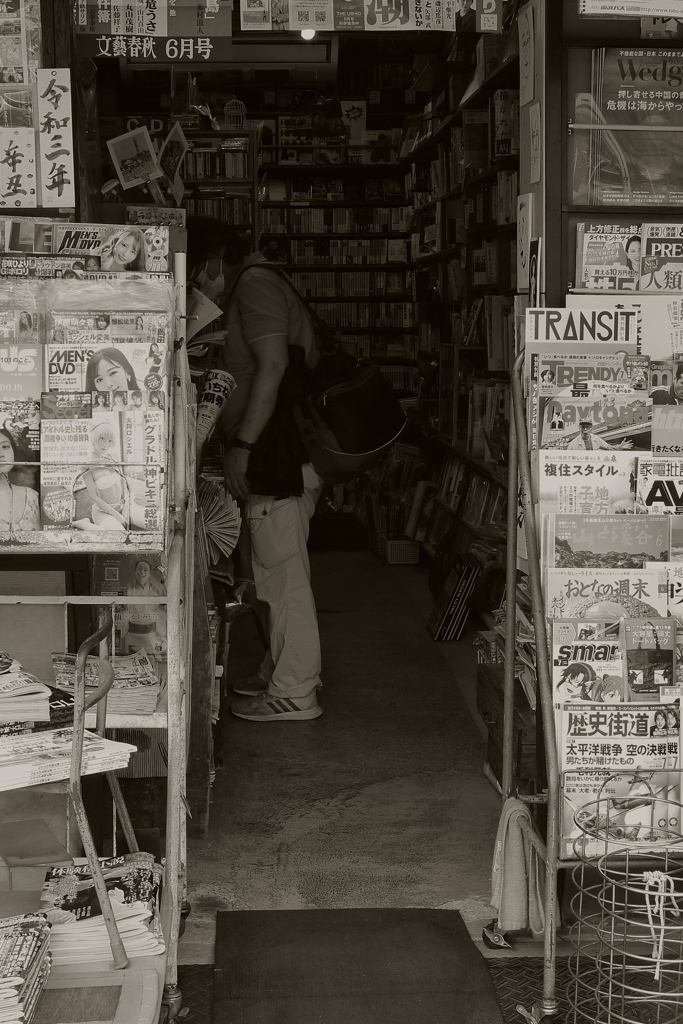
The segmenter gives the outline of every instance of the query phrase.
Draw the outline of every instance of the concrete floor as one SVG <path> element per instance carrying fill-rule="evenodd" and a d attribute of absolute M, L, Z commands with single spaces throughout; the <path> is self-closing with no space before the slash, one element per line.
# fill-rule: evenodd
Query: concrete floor
<path fill-rule="evenodd" d="M 323 717 L 308 723 L 255 724 L 229 717 L 225 724 L 225 760 L 214 787 L 208 839 L 188 842 L 189 898 L 193 908 L 178 952 L 181 964 L 213 963 L 216 910 L 376 907 L 424 907 L 460 910 L 476 941 L 492 913 L 489 904 L 491 863 L 501 798 L 482 773 L 485 756 L 485 730 L 474 709 L 476 665 L 472 626 L 460 642 L 433 644 L 424 624 L 432 604 L 423 567 L 387 566 L 366 552 L 313 552 L 312 566 L 323 648 Z M 230 674 L 234 679 L 254 669 L 261 655 L 249 615 L 234 625 Z"/>

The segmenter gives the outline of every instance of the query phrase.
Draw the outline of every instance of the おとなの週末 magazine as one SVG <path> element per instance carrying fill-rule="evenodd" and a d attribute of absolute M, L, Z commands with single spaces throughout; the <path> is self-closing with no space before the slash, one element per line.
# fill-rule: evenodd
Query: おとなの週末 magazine
<path fill-rule="evenodd" d="M 641 618 L 650 616 L 665 617 L 669 614 L 667 595 L 667 574 L 663 564 L 655 563 L 656 568 L 632 569 L 601 569 L 597 568 L 548 569 L 546 575 L 546 612 L 550 618 L 583 618 L 596 620 L 622 617 Z"/>

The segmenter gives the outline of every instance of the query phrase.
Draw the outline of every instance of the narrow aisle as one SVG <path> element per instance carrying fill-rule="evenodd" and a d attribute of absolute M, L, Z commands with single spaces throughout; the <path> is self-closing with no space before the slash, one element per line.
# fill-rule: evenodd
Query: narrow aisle
<path fill-rule="evenodd" d="M 467 922 L 490 918 L 488 907 L 492 854 L 501 801 L 483 774 L 484 742 L 463 700 L 452 667 L 452 648 L 463 647 L 462 664 L 472 673 L 475 660 L 465 645 L 450 644 L 449 658 L 430 640 L 418 605 L 397 575 L 401 569 L 388 567 L 366 552 L 313 552 L 313 580 L 321 627 L 324 686 L 319 699 L 324 708 L 323 717 L 307 723 L 251 723 L 229 716 L 225 724 L 224 768 L 216 775 L 208 839 L 187 844 L 191 913 L 181 945 L 181 963 L 211 963 L 216 910 L 405 907 L 458 908 Z M 252 671 L 260 658 L 250 615 L 237 620 L 231 649 L 231 679 Z"/>

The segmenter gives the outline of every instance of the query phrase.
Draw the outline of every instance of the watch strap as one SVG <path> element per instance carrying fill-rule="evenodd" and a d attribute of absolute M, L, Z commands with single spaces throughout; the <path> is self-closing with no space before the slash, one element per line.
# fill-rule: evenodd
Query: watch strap
<path fill-rule="evenodd" d="M 252 451 L 255 447 L 255 443 L 251 443 L 238 438 L 233 439 L 233 445 L 234 447 L 248 451 Z"/>

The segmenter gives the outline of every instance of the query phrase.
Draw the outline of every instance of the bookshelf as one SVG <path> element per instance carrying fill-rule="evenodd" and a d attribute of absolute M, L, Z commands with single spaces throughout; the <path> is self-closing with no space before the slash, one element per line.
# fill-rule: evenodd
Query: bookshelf
<path fill-rule="evenodd" d="M 185 131 L 189 147 L 179 171 L 185 185 L 184 204 L 188 215 L 198 214 L 215 217 L 232 224 L 239 232 L 249 237 L 253 249 L 258 248 L 258 161 L 260 130 L 256 127 L 203 131 Z"/>

